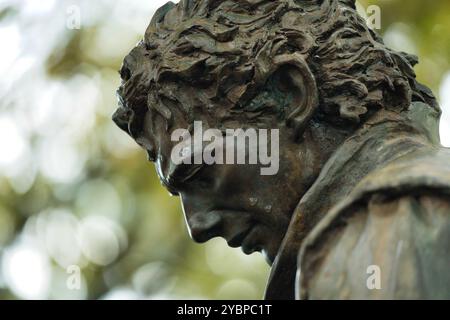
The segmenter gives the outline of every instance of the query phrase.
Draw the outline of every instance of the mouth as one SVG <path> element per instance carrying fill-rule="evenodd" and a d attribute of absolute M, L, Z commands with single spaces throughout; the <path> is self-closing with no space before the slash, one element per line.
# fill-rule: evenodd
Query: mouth
<path fill-rule="evenodd" d="M 203 214 L 194 215 L 190 218 L 188 223 L 191 237 L 195 241 L 199 243 L 203 243 L 213 238 L 218 237 L 225 239 L 229 247 L 236 248 L 241 247 L 243 253 L 249 255 L 255 252 L 262 252 L 265 248 L 261 241 L 263 232 L 259 223 L 251 218 L 250 212 L 237 211 L 211 210 L 207 215 Z"/>
<path fill-rule="evenodd" d="M 242 251 L 246 254 L 248 255 L 254 253 L 252 252 L 261 251 L 262 249 L 259 245 L 255 244 L 255 240 L 253 236 L 255 235 L 255 225 L 252 225 L 243 231 L 234 236 L 229 240 L 227 240 L 227 243 L 229 247 L 236 248 L 241 247 Z"/>

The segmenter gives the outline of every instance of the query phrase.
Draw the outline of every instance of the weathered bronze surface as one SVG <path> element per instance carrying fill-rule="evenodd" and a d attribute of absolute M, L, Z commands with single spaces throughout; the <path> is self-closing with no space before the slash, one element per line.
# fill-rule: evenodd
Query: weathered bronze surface
<path fill-rule="evenodd" d="M 118 91 L 120 106 L 113 118 L 117 125 L 131 135 L 148 153 L 164 186 L 172 193 L 180 196 L 191 236 L 195 241 L 203 242 L 217 236 L 225 238 L 230 246 L 242 246 L 244 253 L 262 251 L 273 266 L 266 293 L 267 299 L 365 299 L 450 298 L 450 152 L 440 146 L 438 132 L 440 109 L 431 91 L 416 81 L 413 66 L 418 62 L 416 57 L 389 49 L 357 13 L 353 0 L 182 0 L 177 4 L 169 3 L 158 10 L 145 33 L 144 39 L 126 57 L 120 72 L 123 81 Z M 173 145 L 169 135 L 177 128 L 190 128 L 197 119 L 211 128 L 276 128 L 280 130 L 279 145 L 280 159 L 278 175 L 262 176 L 256 165 L 173 166 L 170 156 Z M 367 283 L 370 266 L 380 267 L 381 289 L 370 288 Z"/>

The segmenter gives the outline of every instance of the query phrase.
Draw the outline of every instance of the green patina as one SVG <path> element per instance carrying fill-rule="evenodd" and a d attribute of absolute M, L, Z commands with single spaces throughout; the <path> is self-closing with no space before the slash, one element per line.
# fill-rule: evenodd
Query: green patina
<path fill-rule="evenodd" d="M 284 119 L 286 116 L 286 111 L 289 107 L 292 102 L 293 98 L 293 93 L 291 92 L 282 91 L 279 86 L 280 80 L 278 74 L 268 80 L 263 88 L 259 94 L 246 105 L 244 109 L 249 112 L 268 112 L 275 113 L 279 119 Z"/>

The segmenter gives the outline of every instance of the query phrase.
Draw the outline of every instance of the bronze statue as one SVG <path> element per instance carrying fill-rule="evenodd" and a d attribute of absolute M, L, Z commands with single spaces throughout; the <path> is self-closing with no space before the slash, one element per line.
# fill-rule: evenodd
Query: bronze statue
<path fill-rule="evenodd" d="M 431 91 L 416 80 L 413 66 L 418 62 L 417 57 L 387 48 L 381 39 L 356 12 L 354 0 L 182 0 L 177 4 L 170 2 L 156 12 L 141 42 L 126 57 L 120 72 L 123 81 L 118 91 L 120 105 L 113 120 L 144 148 L 155 165 L 162 184 L 172 193 L 180 196 L 191 237 L 199 243 L 218 236 L 225 238 L 231 247 L 241 247 L 246 254 L 262 251 L 273 266 L 266 292 L 266 299 L 450 299 L 450 151 L 440 147 L 438 129 L 440 109 Z M 276 175 L 260 175 L 260 165 L 224 165 L 174 164 L 170 154 L 175 144 L 170 134 L 181 127 L 191 131 L 195 121 L 202 121 L 206 127 L 223 131 L 230 128 L 275 128 L 279 130 L 279 169 Z M 370 286 L 371 269 L 379 272 L 379 285 Z"/>

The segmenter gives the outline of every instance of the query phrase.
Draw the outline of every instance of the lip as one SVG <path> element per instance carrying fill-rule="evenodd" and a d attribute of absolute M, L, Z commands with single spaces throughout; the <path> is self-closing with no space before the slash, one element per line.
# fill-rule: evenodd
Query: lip
<path fill-rule="evenodd" d="M 227 243 L 229 247 L 236 248 L 241 247 L 244 242 L 253 229 L 253 226 L 250 226 L 250 227 L 241 232 L 234 236 L 229 240 L 227 240 Z"/>
<path fill-rule="evenodd" d="M 242 250 L 245 254 L 249 255 L 255 252 L 262 251 L 262 246 L 259 244 L 255 242 L 255 238 L 254 236 L 256 232 L 257 234 L 257 230 L 256 228 L 252 228 L 243 241 L 241 245 Z"/>

